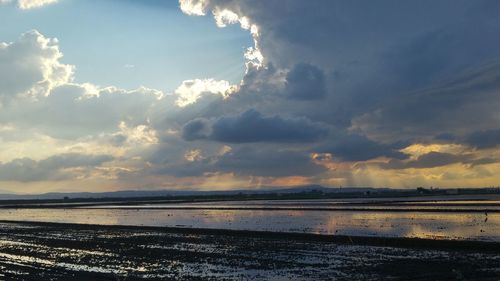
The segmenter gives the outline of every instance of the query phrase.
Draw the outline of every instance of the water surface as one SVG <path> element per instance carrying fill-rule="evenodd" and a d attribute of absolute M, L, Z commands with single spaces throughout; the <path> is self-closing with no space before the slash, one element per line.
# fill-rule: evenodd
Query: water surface
<path fill-rule="evenodd" d="M 182 210 L 148 209 L 82 209 L 74 208 L 60 209 L 51 208 L 47 209 L 6 209 L 0 210 L 0 220 L 51 222 L 114 225 L 150 226 L 228 229 L 328 234 L 362 236 L 409 237 L 444 239 L 467 239 L 500 242 L 500 213 L 493 213 L 489 214 L 477 213 L 410 212 L 338 211 L 331 212 L 325 211 L 275 210 L 271 211 L 261 210 L 212 210 L 196 209 Z"/>

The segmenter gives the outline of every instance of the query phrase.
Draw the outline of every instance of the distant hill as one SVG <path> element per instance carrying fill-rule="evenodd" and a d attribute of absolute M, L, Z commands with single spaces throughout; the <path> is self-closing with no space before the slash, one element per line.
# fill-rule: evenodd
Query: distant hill
<path fill-rule="evenodd" d="M 152 197 L 180 196 L 227 195 L 247 194 L 251 195 L 258 194 L 269 194 L 274 193 L 281 194 L 304 193 L 311 193 L 315 192 L 328 193 L 352 193 L 372 191 L 380 191 L 384 189 L 377 189 L 369 187 L 335 188 L 331 188 L 318 185 L 305 185 L 307 186 L 285 187 L 263 187 L 256 189 L 226 190 L 228 191 L 204 191 L 182 190 L 151 190 L 147 191 L 135 190 L 108 192 L 93 193 L 89 192 L 63 193 L 49 193 L 29 195 L 15 194 L 0 194 L 0 200 L 46 200 L 70 198 L 74 199 L 75 198 L 83 199 L 92 198 L 129 198 Z"/>

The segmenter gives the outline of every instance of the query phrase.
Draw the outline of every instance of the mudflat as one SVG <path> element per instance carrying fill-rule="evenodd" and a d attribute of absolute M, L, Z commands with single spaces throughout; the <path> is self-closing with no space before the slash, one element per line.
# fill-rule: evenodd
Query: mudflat
<path fill-rule="evenodd" d="M 490 242 L 392 238 L 371 238 L 306 234 L 292 234 L 267 232 L 200 229 L 82 225 L 73 224 L 0 222 L 0 275 L 1 279 L 10 280 L 500 280 L 500 243 Z"/>

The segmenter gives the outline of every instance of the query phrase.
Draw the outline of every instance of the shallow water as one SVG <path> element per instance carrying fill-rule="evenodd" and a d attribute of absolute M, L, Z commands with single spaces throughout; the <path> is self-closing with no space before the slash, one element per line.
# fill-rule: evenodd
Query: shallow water
<path fill-rule="evenodd" d="M 347 210 L 388 211 L 409 211 L 413 212 L 417 210 L 422 211 L 451 212 L 458 211 L 481 212 L 489 211 L 490 212 L 500 212 L 500 204 L 491 205 L 463 204 L 458 204 L 434 205 L 414 204 L 410 205 L 406 203 L 396 205 L 392 204 L 374 205 L 364 204 L 360 205 L 340 204 L 301 204 L 297 205 L 287 204 L 222 204 L 201 204 L 152 204 L 130 205 L 105 205 L 101 206 L 81 207 L 84 209 L 196 209 L 215 210 L 219 209 L 226 210 L 244 209 L 277 210 L 313 210 L 326 211 Z"/>
<path fill-rule="evenodd" d="M 333 210 L 346 210 L 392 211 L 436 211 L 451 212 L 456 211 L 479 212 L 489 211 L 490 212 L 500 212 L 500 200 L 496 200 L 491 198 L 478 200 L 472 199 L 463 200 L 462 197 L 452 200 L 449 198 L 445 200 L 439 199 L 424 198 L 381 198 L 367 199 L 363 198 L 345 199 L 326 199 L 294 200 L 266 200 L 232 201 L 196 202 L 186 203 L 173 202 L 153 203 L 144 203 L 128 205 L 118 203 L 114 204 L 81 207 L 84 208 L 123 209 L 206 209 L 221 209 L 226 210 L 243 209 L 282 210 L 318 210 L 322 211 Z"/>
<path fill-rule="evenodd" d="M 409 237 L 444 239 L 465 239 L 500 242 L 500 213 L 491 213 L 487 215 L 483 213 L 404 212 L 326 211 L 274 210 L 177 210 L 155 209 L 86 209 L 69 208 L 65 209 L 6 209 L 0 210 L 0 220 L 51 222 L 114 225 L 156 226 L 226 229 L 310 233 L 362 236 Z"/>

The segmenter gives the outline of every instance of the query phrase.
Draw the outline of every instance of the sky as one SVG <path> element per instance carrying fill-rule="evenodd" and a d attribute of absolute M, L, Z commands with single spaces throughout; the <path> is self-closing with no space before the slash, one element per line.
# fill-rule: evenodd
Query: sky
<path fill-rule="evenodd" d="M 0 191 L 22 193 L 169 189 L 214 190 L 319 184 L 326 186 L 364 186 L 401 188 L 430 187 L 488 187 L 500 184 L 500 2 L 493 0 L 352 1 L 330 0 L 303 1 L 295 0 L 0 0 Z"/>

